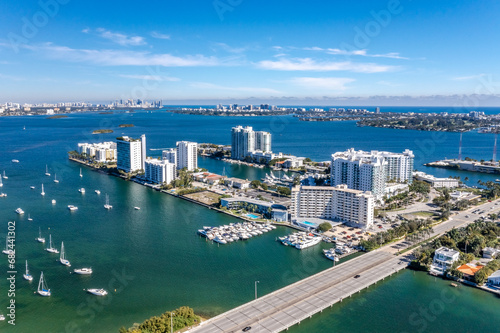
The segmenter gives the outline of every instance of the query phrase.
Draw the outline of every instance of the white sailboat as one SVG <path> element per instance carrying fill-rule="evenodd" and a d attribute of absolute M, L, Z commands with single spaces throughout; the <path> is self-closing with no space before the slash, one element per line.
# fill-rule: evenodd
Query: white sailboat
<path fill-rule="evenodd" d="M 42 296 L 51 296 L 51 292 L 46 283 L 43 277 L 43 272 L 41 272 L 37 293 L 41 295 Z"/>
<path fill-rule="evenodd" d="M 0 187 L 3 187 L 3 184 L 1 176 L 0 179 Z"/>
<path fill-rule="evenodd" d="M 82 177 L 83 177 L 82 173 L 82 169 L 80 167 L 80 172 L 79 176 Z"/>
<path fill-rule="evenodd" d="M 55 248 L 52 247 L 51 237 L 51 233 L 49 236 L 49 247 L 46 248 L 46 250 L 47 252 L 56 253 L 56 254 L 60 252 Z"/>
<path fill-rule="evenodd" d="M 39 227 L 39 237 L 35 239 L 37 240 L 37 241 L 41 243 L 45 243 L 45 237 L 44 239 L 41 235 L 41 230 Z"/>
<path fill-rule="evenodd" d="M 28 281 L 32 281 L 33 280 L 33 276 L 29 273 L 27 259 L 26 262 L 26 270 L 25 274 L 23 274 L 24 279 Z"/>
<path fill-rule="evenodd" d="M 43 183 L 42 186 L 41 195 L 44 196 L 45 196 L 44 187 Z"/>
<path fill-rule="evenodd" d="M 55 173 L 54 177 L 54 181 L 53 179 L 54 183 L 59 183 L 59 180 L 57 180 L 56 175 Z"/>
<path fill-rule="evenodd" d="M 9 249 L 8 244 L 8 239 L 6 236 L 6 245 L 5 250 L 2 251 L 3 254 L 9 255 L 13 255 L 14 253 L 14 251 Z"/>
<path fill-rule="evenodd" d="M 104 208 L 108 210 L 112 208 L 113 206 L 109 204 L 109 197 L 107 193 L 106 195 L 106 205 L 105 203 Z"/>
<path fill-rule="evenodd" d="M 69 267 L 71 266 L 70 262 L 66 259 L 65 251 L 64 249 L 64 245 L 62 241 L 61 246 L 61 248 L 60 259 L 59 259 L 61 263 L 62 264 Z"/>
<path fill-rule="evenodd" d="M 33 220 L 30 216 L 30 214 L 28 214 L 28 221 L 33 221 Z"/>
<path fill-rule="evenodd" d="M 5 173 L 5 169 L 3 172 L 3 174 L 2 178 L 4 179 L 8 179 L 8 178 Z"/>
<path fill-rule="evenodd" d="M 46 170 L 45 174 L 46 176 L 50 176 L 51 175 L 48 171 L 48 165 L 46 165 Z"/>

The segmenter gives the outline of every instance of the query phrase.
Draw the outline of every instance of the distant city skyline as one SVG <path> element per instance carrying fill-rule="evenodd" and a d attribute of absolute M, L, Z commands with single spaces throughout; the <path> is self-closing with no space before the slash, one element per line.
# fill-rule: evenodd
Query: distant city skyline
<path fill-rule="evenodd" d="M 402 0 L 343 2 L 300 2 L 228 1 L 143 3 L 132 10 L 126 3 L 120 6 L 91 0 L 84 3 L 64 0 L 28 1 L 1 4 L 3 18 L 0 24 L 0 102 L 34 103 L 73 102 L 109 103 L 118 99 L 162 100 L 164 105 L 241 104 L 372 106 L 444 106 L 475 107 L 500 105 L 500 70 L 496 57 L 500 48 L 494 37 L 500 26 L 496 16 L 500 9 L 500 4 L 491 0 L 475 3 L 456 1 L 444 3 Z"/>

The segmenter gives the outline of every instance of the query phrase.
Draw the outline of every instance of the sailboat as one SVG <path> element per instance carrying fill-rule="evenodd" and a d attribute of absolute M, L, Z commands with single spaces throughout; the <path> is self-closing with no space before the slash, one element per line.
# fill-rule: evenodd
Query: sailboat
<path fill-rule="evenodd" d="M 24 125 L 23 130 L 26 130 L 26 127 Z"/>
<path fill-rule="evenodd" d="M 1 176 L 0 179 L 0 187 L 3 187 L 3 184 Z"/>
<path fill-rule="evenodd" d="M 109 204 L 109 197 L 107 193 L 106 195 L 106 205 L 105 203 L 104 208 L 108 210 L 112 208 L 113 206 Z"/>
<path fill-rule="evenodd" d="M 6 236 L 6 245 L 5 250 L 2 251 L 3 254 L 9 255 L 13 255 L 14 253 L 14 251 L 9 249 L 8 243 L 8 239 Z"/>
<path fill-rule="evenodd" d="M 33 276 L 29 273 L 27 259 L 26 262 L 26 272 L 23 276 L 25 280 L 31 281 L 33 280 Z"/>
<path fill-rule="evenodd" d="M 35 239 L 37 240 L 37 241 L 41 243 L 45 243 L 45 237 L 44 239 L 41 235 L 41 230 L 39 226 L 39 237 Z"/>
<path fill-rule="evenodd" d="M 51 175 L 48 171 L 48 167 L 46 164 L 46 170 L 45 174 L 46 176 L 50 176 Z"/>
<path fill-rule="evenodd" d="M 61 245 L 61 249 L 60 260 L 61 264 L 62 264 L 69 267 L 71 266 L 70 262 L 66 259 L 65 251 L 64 249 L 64 245 L 62 241 Z"/>
<path fill-rule="evenodd" d="M 46 283 L 43 277 L 43 272 L 41 272 L 37 293 L 41 295 L 42 296 L 51 296 L 51 292 Z"/>
<path fill-rule="evenodd" d="M 82 173 L 82 169 L 80 167 L 80 172 L 79 176 L 82 177 L 83 177 Z"/>
<path fill-rule="evenodd" d="M 44 188 L 43 184 L 42 183 L 42 188 L 41 195 L 44 196 L 45 195 Z"/>
<path fill-rule="evenodd" d="M 5 173 L 5 169 L 3 172 L 3 174 L 2 178 L 4 179 L 8 179 L 8 178 Z"/>
<path fill-rule="evenodd" d="M 59 253 L 59 251 L 55 248 L 52 247 L 51 237 L 51 233 L 49 236 L 49 247 L 46 248 L 46 251 L 53 253 Z"/>
<path fill-rule="evenodd" d="M 54 181 L 53 179 L 54 183 L 59 183 L 59 180 L 57 180 L 56 175 L 55 173 L 54 177 Z"/>
<path fill-rule="evenodd" d="M 28 221 L 33 221 L 33 220 L 30 216 L 30 214 L 28 214 Z"/>

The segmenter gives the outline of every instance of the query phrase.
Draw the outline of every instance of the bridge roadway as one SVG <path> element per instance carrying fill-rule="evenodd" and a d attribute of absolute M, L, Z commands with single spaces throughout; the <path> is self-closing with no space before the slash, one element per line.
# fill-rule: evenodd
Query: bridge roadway
<path fill-rule="evenodd" d="M 403 256 L 396 256 L 398 249 L 397 245 L 403 244 L 404 240 L 400 242 L 363 255 L 316 274 L 283 288 L 214 317 L 189 331 L 193 333 L 219 333 L 240 332 L 244 327 L 251 326 L 251 332 L 280 332 L 341 301 L 345 298 L 370 286 L 402 269 L 406 268 L 410 260 L 410 253 Z M 434 227 L 434 231 L 430 237 L 441 234 L 451 229 L 473 222 L 478 216 L 470 212 L 478 208 L 477 206 L 469 210 L 456 215 L 451 219 Z M 489 208 L 496 210 L 500 207 L 493 202 L 484 204 L 479 207 L 489 213 Z M 466 218 L 468 214 L 472 216 Z"/>

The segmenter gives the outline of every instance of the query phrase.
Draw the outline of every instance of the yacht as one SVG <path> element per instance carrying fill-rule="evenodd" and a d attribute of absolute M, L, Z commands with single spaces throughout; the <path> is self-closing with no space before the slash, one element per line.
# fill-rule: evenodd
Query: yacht
<path fill-rule="evenodd" d="M 45 196 L 44 187 L 42 183 L 42 187 L 41 194 L 43 196 Z"/>
<path fill-rule="evenodd" d="M 28 221 L 33 221 L 33 220 L 30 216 L 30 214 L 28 214 Z"/>
<path fill-rule="evenodd" d="M 108 210 L 112 208 L 113 206 L 109 204 L 109 197 L 106 193 L 106 205 L 105 203 L 104 208 Z"/>
<path fill-rule="evenodd" d="M 19 163 L 19 160 L 15 159 L 13 159 L 12 162 L 15 163 Z"/>
<path fill-rule="evenodd" d="M 99 195 L 100 195 L 101 191 L 100 193 L 100 190 L 95 190 L 95 193 Z"/>
<path fill-rule="evenodd" d="M 85 193 L 85 187 L 84 189 L 83 187 L 78 190 L 78 191 L 83 194 Z"/>
<path fill-rule="evenodd" d="M 51 296 L 51 292 L 46 283 L 43 277 L 43 272 L 41 272 L 37 293 L 41 295 L 42 296 L 47 296 L 45 297 Z"/>
<path fill-rule="evenodd" d="M 64 265 L 70 267 L 71 265 L 70 263 L 66 258 L 64 247 L 63 241 L 61 244 L 61 250 L 60 257 L 59 261 Z"/>
<path fill-rule="evenodd" d="M 50 234 L 49 236 L 49 247 L 46 248 L 46 251 L 52 253 L 56 253 L 56 254 L 60 252 L 55 248 L 52 247 L 51 236 Z"/>
<path fill-rule="evenodd" d="M 24 212 L 21 208 L 17 208 L 15 211 L 16 213 L 20 215 L 24 214 Z"/>
<path fill-rule="evenodd" d="M 39 227 L 39 237 L 35 239 L 37 240 L 37 241 L 41 243 L 45 243 L 45 238 L 41 237 L 41 230 Z"/>
<path fill-rule="evenodd" d="M 53 198 L 51 202 L 53 203 L 51 204 L 56 204 L 56 200 L 54 199 Z"/>
<path fill-rule="evenodd" d="M 7 236 L 6 239 L 6 245 L 5 250 L 2 251 L 2 253 L 8 255 L 12 255 L 16 253 L 13 250 L 9 249 L 8 240 Z"/>
<path fill-rule="evenodd" d="M 4 179 L 8 179 L 8 178 L 5 173 L 5 171 L 3 171 L 3 175 L 2 178 Z"/>
<path fill-rule="evenodd" d="M 92 268 L 82 268 L 78 269 L 74 269 L 74 273 L 76 274 L 85 275 L 89 275 L 93 273 Z"/>
<path fill-rule="evenodd" d="M 26 270 L 25 274 L 23 274 L 24 279 L 28 281 L 32 281 L 33 280 L 33 276 L 29 273 L 27 259 L 26 262 Z"/>
<path fill-rule="evenodd" d="M 57 180 L 56 175 L 55 173 L 53 182 L 55 183 L 59 183 L 59 180 Z"/>
<path fill-rule="evenodd" d="M 105 296 L 109 293 L 105 290 L 103 289 L 89 289 L 85 290 L 89 293 L 90 293 L 97 296 Z"/>
<path fill-rule="evenodd" d="M 45 174 L 46 176 L 50 176 L 51 175 L 48 171 L 48 167 L 46 164 L 46 170 Z"/>
<path fill-rule="evenodd" d="M 78 207 L 77 207 L 73 205 L 69 205 L 67 206 L 70 211 L 73 211 L 78 210 Z"/>
<path fill-rule="evenodd" d="M 311 237 L 309 238 L 296 244 L 295 246 L 296 248 L 301 250 L 318 244 L 321 242 L 322 238 L 320 237 Z"/>

